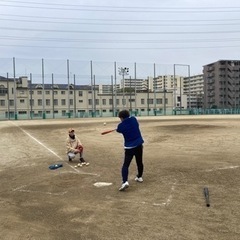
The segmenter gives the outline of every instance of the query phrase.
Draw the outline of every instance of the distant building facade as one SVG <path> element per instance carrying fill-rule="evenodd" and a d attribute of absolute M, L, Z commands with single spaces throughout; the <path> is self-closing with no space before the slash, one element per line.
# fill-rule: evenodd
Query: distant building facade
<path fill-rule="evenodd" d="M 203 74 L 197 74 L 199 75 L 195 75 L 188 77 L 184 77 L 183 82 L 183 89 L 184 95 L 188 96 L 187 97 L 187 108 L 203 108 L 204 92 L 204 81 Z"/>
<path fill-rule="evenodd" d="M 15 79 L 0 77 L 0 119 L 14 119 L 48 118 L 81 117 L 116 116 L 116 113 L 122 109 L 128 109 L 139 115 L 153 115 L 154 113 L 163 114 L 164 110 L 172 110 L 173 106 L 173 92 L 170 91 L 165 93 L 162 91 L 155 93 L 152 91 L 133 91 L 127 92 L 123 95 L 121 90 L 116 86 L 111 93 L 113 86 L 110 86 L 103 91 L 99 85 L 93 86 L 86 85 L 60 84 L 32 84 L 27 77 L 20 77 Z"/>
<path fill-rule="evenodd" d="M 175 75 L 175 79 L 174 80 L 174 75 L 160 75 L 155 78 L 152 79 L 152 85 L 151 83 L 152 89 L 162 89 L 167 92 L 169 91 L 173 91 L 173 108 L 176 109 L 180 109 L 178 108 L 185 109 L 187 108 L 187 96 L 184 92 L 183 89 L 183 81 L 184 77 L 182 76 Z"/>
<path fill-rule="evenodd" d="M 219 61 L 203 66 L 204 84 L 204 107 L 207 108 L 235 109 L 240 108 L 240 86 L 239 88 L 240 82 L 240 60 L 219 60 Z"/>

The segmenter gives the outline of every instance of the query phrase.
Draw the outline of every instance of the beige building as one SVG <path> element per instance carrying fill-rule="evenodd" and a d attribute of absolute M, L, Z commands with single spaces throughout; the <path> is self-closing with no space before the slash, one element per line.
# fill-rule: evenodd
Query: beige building
<path fill-rule="evenodd" d="M 183 82 L 183 92 L 187 97 L 187 107 L 190 108 L 203 108 L 204 90 L 204 81 L 203 74 L 197 74 L 199 75 L 195 75 L 188 77 L 184 77 Z"/>
<path fill-rule="evenodd" d="M 173 92 L 171 91 L 165 93 L 162 91 L 157 92 L 149 91 L 140 91 L 128 92 L 123 95 L 121 91 L 115 91 L 111 93 L 104 93 L 99 91 L 99 86 L 80 85 L 54 84 L 33 84 L 25 77 L 20 77 L 16 79 L 0 77 L 0 119 L 21 119 L 44 118 L 55 118 L 78 117 L 93 117 L 116 116 L 118 111 L 125 109 L 129 109 L 132 113 L 140 116 L 162 114 L 172 114 L 173 102 Z"/>
<path fill-rule="evenodd" d="M 155 78 L 150 78 L 150 82 L 151 81 L 153 82 L 149 84 L 152 90 L 154 89 L 159 90 L 157 89 L 162 89 L 168 92 L 169 91 L 173 91 L 173 108 L 176 109 L 186 109 L 187 107 L 187 95 L 184 93 L 183 88 L 183 76 L 181 76 L 175 75 L 175 81 L 174 79 L 174 75 L 160 75 Z"/>

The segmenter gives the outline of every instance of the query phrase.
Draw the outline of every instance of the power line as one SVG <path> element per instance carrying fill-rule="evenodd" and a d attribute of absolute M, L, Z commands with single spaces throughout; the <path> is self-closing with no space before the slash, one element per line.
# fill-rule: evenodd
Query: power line
<path fill-rule="evenodd" d="M 78 47 L 68 46 L 70 47 L 62 46 L 60 47 L 55 45 L 53 46 L 35 46 L 25 45 L 5 44 L 1 44 L 0 47 L 4 47 L 8 46 L 13 47 L 34 48 L 42 48 L 61 49 L 73 49 L 92 50 L 135 50 L 172 50 L 196 49 L 214 49 L 233 48 L 239 48 L 240 46 L 235 46 L 231 45 L 225 46 L 206 46 L 180 47 L 111 47 Z"/>
<path fill-rule="evenodd" d="M 5 16 L 10 17 L 10 16 L 14 17 L 27 18 L 48 19 L 52 19 L 57 20 L 57 19 L 65 21 L 66 20 L 88 21 L 95 21 L 100 22 L 98 21 L 110 22 L 108 21 L 115 22 L 145 22 L 143 23 L 150 22 L 175 22 L 173 23 L 180 22 L 189 22 L 190 20 L 188 19 L 128 19 L 124 18 L 118 19 L 107 19 L 95 18 L 97 19 L 89 18 L 80 18 L 76 17 L 72 18 L 68 17 L 54 17 L 44 16 L 30 15 L 26 15 L 6 14 L 2 14 L 1 12 L 1 16 Z M 192 22 L 224 22 L 222 21 L 226 22 L 233 21 L 233 22 L 240 21 L 240 19 L 207 19 L 209 20 L 203 19 L 191 19 L 191 23 Z"/>
<path fill-rule="evenodd" d="M 5 30 L 21 31 L 40 32 L 59 32 L 64 33 L 62 32 L 69 33 L 77 33 L 96 34 L 113 34 L 120 35 L 118 34 L 135 35 L 133 34 L 140 35 L 138 34 L 144 35 L 142 34 L 149 35 L 171 35 L 175 34 L 177 35 L 186 34 L 190 35 L 191 34 L 220 34 L 224 33 L 228 34 L 233 33 L 239 33 L 240 31 L 240 30 L 219 31 L 171 31 L 173 32 L 159 31 L 154 32 L 152 31 L 96 31 L 76 30 L 63 30 L 49 29 L 45 29 L 25 28 L 16 28 L 4 27 L 0 27 L 0 29 Z"/>
<path fill-rule="evenodd" d="M 136 43 L 147 43 L 151 44 L 156 43 L 170 43 L 168 44 L 175 43 L 173 44 L 180 43 L 207 43 L 226 42 L 236 42 L 240 41 L 240 38 L 227 38 L 207 39 L 181 39 L 173 40 L 169 39 L 159 40 L 150 40 L 130 39 L 126 40 L 126 39 L 117 40 L 111 39 L 83 39 L 63 38 L 52 38 L 32 37 L 26 37 L 2 35 L 0 38 L 1 39 L 24 41 L 28 41 L 51 42 L 76 42 L 97 43 L 116 43 L 120 44 L 131 43 L 135 44 Z"/>
<path fill-rule="evenodd" d="M 1 0 L 1 2 L 24 4 L 40 5 L 49 6 L 72 7 L 77 7 L 96 8 L 102 8 L 121 9 L 126 9 L 126 6 L 122 7 L 118 6 L 98 5 L 86 5 L 78 4 L 74 4 L 50 3 L 45 3 L 39 2 L 33 1 L 35 2 L 27 1 Z M 137 6 L 127 6 L 128 9 L 149 9 L 153 10 L 154 9 L 179 10 L 195 10 L 197 8 L 188 7 L 151 7 L 141 6 L 143 7 Z M 207 6 L 209 7 L 197 7 L 198 10 L 199 9 L 206 10 L 210 9 L 214 10 L 219 9 L 236 9 L 240 8 L 240 7 L 232 6 L 221 7 L 217 6 L 211 7 Z"/>
<path fill-rule="evenodd" d="M 217 23 L 191 24 L 181 24 L 177 23 L 171 24 L 165 24 L 161 23 L 157 24 L 153 24 L 147 23 L 149 24 L 143 23 L 139 24 L 133 23 L 114 23 L 110 22 L 106 23 L 101 23 L 97 22 L 95 23 L 85 22 L 83 23 L 73 22 L 57 21 L 59 22 L 51 21 L 32 20 L 6 19 L 1 19 L 0 17 L 0 21 L 7 21 L 18 22 L 37 23 L 43 23 L 47 24 L 51 23 L 58 24 L 62 24 L 85 25 L 100 25 L 119 26 L 175 26 L 173 27 L 182 26 L 225 26 L 229 25 L 231 26 L 236 25 L 240 25 L 240 21 L 239 23 Z"/>
<path fill-rule="evenodd" d="M 128 6 L 128 7 L 101 6 L 81 5 L 51 4 L 31 2 L 26 2 L 12 1 L 11 2 L 27 4 L 31 4 L 44 5 L 43 7 L 41 6 L 18 5 L 14 5 L 6 4 L 2 3 L 4 0 L 0 2 L 0 5 L 4 6 L 9 7 L 28 8 L 53 10 L 76 11 L 83 11 L 104 12 L 137 12 L 141 12 L 148 13 L 146 12 L 155 13 L 163 12 L 168 13 L 184 13 L 188 12 L 195 13 L 200 13 L 202 12 L 207 13 L 234 12 L 240 12 L 240 7 L 225 7 L 205 8 L 162 8 L 156 7 L 152 8 L 146 7 L 132 7 Z M 50 6 L 62 6 L 60 7 L 48 7 Z M 69 6 L 71 7 L 73 8 L 69 8 Z M 102 8 L 104 9 L 99 9 Z"/>

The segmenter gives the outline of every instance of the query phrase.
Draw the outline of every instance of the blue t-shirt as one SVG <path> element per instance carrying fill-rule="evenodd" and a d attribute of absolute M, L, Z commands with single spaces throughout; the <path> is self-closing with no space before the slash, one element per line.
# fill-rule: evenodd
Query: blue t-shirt
<path fill-rule="evenodd" d="M 119 124 L 116 130 L 118 132 L 123 134 L 124 140 L 124 147 L 127 148 L 133 148 L 138 146 L 144 143 L 144 141 L 141 135 L 140 129 L 139 128 L 139 124 L 137 120 L 134 116 L 132 116 L 130 117 L 125 119 L 120 123 Z"/>

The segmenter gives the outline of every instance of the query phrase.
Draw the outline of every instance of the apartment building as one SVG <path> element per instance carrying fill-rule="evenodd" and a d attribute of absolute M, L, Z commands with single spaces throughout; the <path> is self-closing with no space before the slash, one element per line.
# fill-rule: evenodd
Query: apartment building
<path fill-rule="evenodd" d="M 175 78 L 175 82 L 174 79 L 174 75 L 160 75 L 155 78 L 153 78 L 153 84 L 156 89 L 167 89 L 171 90 L 179 88 L 183 77 L 181 76 L 176 75 Z"/>
<path fill-rule="evenodd" d="M 195 75 L 188 77 L 184 77 L 183 80 L 183 92 L 187 97 L 187 108 L 203 108 L 204 90 L 204 81 L 203 74 L 197 74 L 199 75 Z"/>
<path fill-rule="evenodd" d="M 184 77 L 176 75 L 175 76 L 175 82 L 174 79 L 174 75 L 160 75 L 154 78 L 150 76 L 146 79 L 124 79 L 124 85 L 126 89 L 132 87 L 130 88 L 135 88 L 140 91 L 161 92 L 173 92 L 173 108 L 176 109 L 183 108 L 181 109 L 187 108 L 187 96 L 188 95 L 184 94 L 183 87 L 183 81 Z"/>
<path fill-rule="evenodd" d="M 178 108 L 185 109 L 187 108 L 187 95 L 184 94 L 183 87 L 183 81 L 184 77 L 182 76 L 175 75 L 175 81 L 174 79 L 174 75 L 160 75 L 156 77 L 149 80 L 153 82 L 150 83 L 150 89 L 153 90 L 155 89 L 157 91 L 160 89 L 162 89 L 167 92 L 169 91 L 173 91 L 173 101 L 174 109 L 180 109 Z"/>
<path fill-rule="evenodd" d="M 117 112 L 123 109 L 128 109 L 138 115 L 144 116 L 145 115 L 162 114 L 167 110 L 172 110 L 173 106 L 173 92 L 169 92 L 165 93 L 162 91 L 155 93 L 151 91 L 136 91 L 123 94 L 121 90 L 110 93 L 105 93 L 99 90 L 99 86 L 80 85 L 66 84 L 32 84 L 27 77 L 20 77 L 15 79 L 0 77 L 0 119 L 21 119 L 42 118 L 87 117 L 116 116 Z"/>
<path fill-rule="evenodd" d="M 126 77 L 123 81 L 123 79 L 121 80 L 121 84 L 120 88 L 131 89 L 129 88 L 136 89 L 138 92 L 138 90 L 142 90 L 143 88 L 143 79 L 127 78 Z"/>
<path fill-rule="evenodd" d="M 235 109 L 239 108 L 240 94 L 239 90 L 240 78 L 240 60 L 219 60 L 219 61 L 203 66 L 204 84 L 204 107 L 207 108 Z"/>

